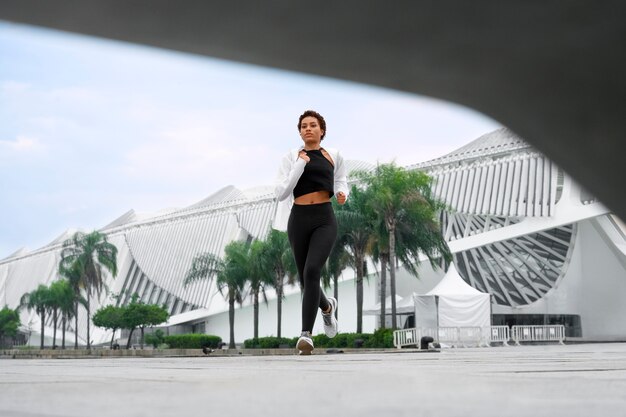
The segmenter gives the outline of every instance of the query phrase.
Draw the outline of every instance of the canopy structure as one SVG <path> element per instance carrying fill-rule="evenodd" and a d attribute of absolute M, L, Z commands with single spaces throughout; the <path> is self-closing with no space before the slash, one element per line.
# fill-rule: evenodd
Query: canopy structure
<path fill-rule="evenodd" d="M 479 327 L 490 326 L 491 307 L 489 294 L 480 292 L 465 282 L 456 270 L 455 265 L 451 264 L 443 279 L 431 290 L 425 294 L 413 294 L 413 299 L 415 310 L 415 327 L 420 328 L 455 327 Z"/>

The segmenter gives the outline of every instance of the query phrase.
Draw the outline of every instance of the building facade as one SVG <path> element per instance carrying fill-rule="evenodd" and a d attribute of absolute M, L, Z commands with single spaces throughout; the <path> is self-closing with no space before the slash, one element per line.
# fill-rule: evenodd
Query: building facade
<path fill-rule="evenodd" d="M 434 194 L 448 205 L 441 215 L 442 232 L 449 244 L 457 269 L 465 281 L 479 290 L 492 294 L 492 324 L 565 324 L 568 337 L 584 340 L 626 340 L 626 307 L 621 299 L 626 292 L 626 228 L 616 217 L 558 167 L 506 128 L 485 135 L 447 155 L 406 168 L 423 170 L 434 178 Z M 195 255 L 205 252 L 221 255 L 226 244 L 234 240 L 262 239 L 268 233 L 276 206 L 272 186 L 242 191 L 229 185 L 192 206 L 147 216 L 131 210 L 101 229 L 118 249 L 118 277 L 106 276 L 106 285 L 117 298 L 106 295 L 92 302 L 92 311 L 103 305 L 128 303 L 132 294 L 138 294 L 142 302 L 166 304 L 171 316 L 168 326 L 172 332 L 203 332 L 228 338 L 228 305 L 211 279 L 184 287 L 182 281 Z M 30 252 L 22 249 L 0 261 L 0 302 L 14 308 L 24 293 L 58 279 L 57 267 L 63 242 L 75 231 L 68 231 L 44 247 Z M 348 332 L 356 330 L 356 298 L 353 272 L 346 269 L 339 282 L 340 331 Z M 432 269 L 426 261 L 420 268 L 420 279 L 410 277 L 401 267 L 398 272 L 398 296 L 405 297 L 430 290 L 443 275 L 443 271 Z M 296 286 L 287 287 L 283 308 L 282 335 L 290 337 L 300 333 L 300 292 Z M 260 308 L 260 335 L 276 335 L 276 296 L 269 290 L 267 304 Z M 235 335 L 238 343 L 252 336 L 252 307 L 247 299 L 236 313 Z M 364 308 L 376 304 L 379 292 L 377 274 L 373 272 L 365 283 Z M 23 330 L 36 342 L 40 325 L 38 316 L 34 312 L 22 311 Z M 93 343 L 105 343 L 112 337 L 108 330 L 93 328 Z M 363 331 L 373 331 L 379 324 L 376 316 L 364 316 Z M 81 341 L 86 332 L 86 316 L 79 316 L 78 334 Z M 349 170 L 370 168 L 368 163 L 349 161 Z M 51 321 L 47 320 L 47 335 L 52 335 Z M 73 323 L 67 323 L 72 340 Z M 314 332 L 322 331 L 319 319 Z M 369 271 L 376 271 L 376 265 L 370 264 Z"/>

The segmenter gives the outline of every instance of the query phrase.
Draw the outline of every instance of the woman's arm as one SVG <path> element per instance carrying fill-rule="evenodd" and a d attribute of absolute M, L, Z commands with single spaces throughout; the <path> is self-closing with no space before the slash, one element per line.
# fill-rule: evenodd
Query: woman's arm
<path fill-rule="evenodd" d="M 291 194 L 304 170 L 306 162 L 303 158 L 299 157 L 294 161 L 294 156 L 292 151 L 283 158 L 276 181 L 275 192 L 276 197 L 280 201 L 284 200 Z"/>
<path fill-rule="evenodd" d="M 347 170 L 343 158 L 339 152 L 337 152 L 335 160 L 335 166 L 334 187 L 335 193 L 338 197 L 338 202 L 341 204 L 345 203 L 345 198 L 346 200 L 349 194 L 349 190 L 347 180 Z M 339 201 L 339 193 L 342 193 L 344 195 L 343 202 Z"/>

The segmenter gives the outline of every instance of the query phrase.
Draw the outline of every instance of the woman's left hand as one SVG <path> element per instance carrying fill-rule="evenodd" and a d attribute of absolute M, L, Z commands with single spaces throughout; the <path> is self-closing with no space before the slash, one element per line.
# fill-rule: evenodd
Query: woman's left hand
<path fill-rule="evenodd" d="M 338 192 L 336 195 L 336 199 L 338 204 L 342 205 L 345 204 L 346 200 L 346 195 L 342 192 Z"/>

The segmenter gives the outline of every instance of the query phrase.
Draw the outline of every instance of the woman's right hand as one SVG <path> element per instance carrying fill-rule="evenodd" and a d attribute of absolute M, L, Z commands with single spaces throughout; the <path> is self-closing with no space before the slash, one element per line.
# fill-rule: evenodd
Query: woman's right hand
<path fill-rule="evenodd" d="M 307 164 L 310 160 L 310 158 L 307 154 L 305 150 L 301 150 L 299 153 L 299 158 L 301 158 L 307 162 Z"/>

